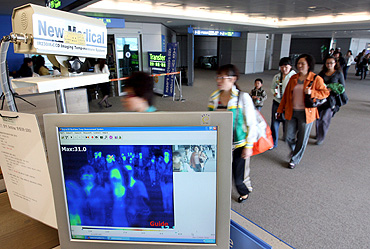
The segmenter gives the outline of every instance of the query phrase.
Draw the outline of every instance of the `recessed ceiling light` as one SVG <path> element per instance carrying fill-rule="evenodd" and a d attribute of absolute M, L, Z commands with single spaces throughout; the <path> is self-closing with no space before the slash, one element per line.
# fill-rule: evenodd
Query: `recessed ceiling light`
<path fill-rule="evenodd" d="M 311 6 L 307 8 L 307 11 L 316 12 L 327 12 L 331 11 L 331 9 L 326 7 L 315 6 Z"/>
<path fill-rule="evenodd" d="M 252 17 L 267 17 L 262 13 L 249 13 L 249 16 Z"/>
<path fill-rule="evenodd" d="M 168 3 L 162 3 L 161 6 L 172 7 L 180 7 L 184 5 L 180 3 L 166 2 Z"/>
<path fill-rule="evenodd" d="M 169 20 L 165 22 L 169 23 L 173 23 L 172 22 L 171 20 Z"/>

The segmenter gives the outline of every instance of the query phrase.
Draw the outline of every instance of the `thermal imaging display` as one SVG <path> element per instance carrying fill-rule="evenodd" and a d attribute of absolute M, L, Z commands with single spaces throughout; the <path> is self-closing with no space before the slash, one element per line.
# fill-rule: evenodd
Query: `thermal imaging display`
<path fill-rule="evenodd" d="M 68 206 L 72 206 L 70 210 L 70 222 L 79 224 L 83 226 L 99 226 L 157 228 L 164 224 L 169 227 L 174 227 L 173 202 L 173 194 L 172 159 L 172 146 L 158 146 L 100 145 L 87 145 L 73 146 L 62 146 L 62 161 L 65 166 L 63 170 L 68 200 Z M 149 160 L 140 159 L 139 154 Z M 75 151 L 76 147 L 80 149 Z"/>
<path fill-rule="evenodd" d="M 71 239 L 90 240 L 116 240 L 202 243 L 206 244 L 215 243 L 216 205 L 216 195 L 217 127 L 196 127 L 59 127 L 58 132 L 60 153 Z M 196 141 L 188 136 L 189 132 L 198 134 Z M 193 233 L 195 223 L 199 234 Z M 202 189 L 210 189 L 210 191 L 199 191 Z"/>

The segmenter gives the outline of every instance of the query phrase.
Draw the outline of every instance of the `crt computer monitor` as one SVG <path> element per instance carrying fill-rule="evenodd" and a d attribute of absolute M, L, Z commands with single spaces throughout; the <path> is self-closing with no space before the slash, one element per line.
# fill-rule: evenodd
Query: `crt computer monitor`
<path fill-rule="evenodd" d="M 55 203 L 60 244 L 62 248 L 141 248 L 228 248 L 230 224 L 232 114 L 228 112 L 159 112 L 155 113 L 109 113 L 87 114 L 45 114 L 44 119 L 49 167 Z"/>

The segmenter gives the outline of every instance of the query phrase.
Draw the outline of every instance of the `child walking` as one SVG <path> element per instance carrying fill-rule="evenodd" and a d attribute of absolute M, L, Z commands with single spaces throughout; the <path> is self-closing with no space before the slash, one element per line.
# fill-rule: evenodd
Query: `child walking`
<path fill-rule="evenodd" d="M 266 94 L 265 90 L 262 89 L 263 81 L 262 79 L 258 78 L 257 78 L 254 83 L 255 87 L 251 92 L 251 96 L 256 109 L 259 111 L 261 111 L 264 102 L 267 98 L 267 94 Z"/>

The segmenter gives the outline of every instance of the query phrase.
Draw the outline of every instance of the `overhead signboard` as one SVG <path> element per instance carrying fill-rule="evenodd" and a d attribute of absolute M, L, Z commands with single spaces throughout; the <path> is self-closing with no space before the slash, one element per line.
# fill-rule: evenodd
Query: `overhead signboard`
<path fill-rule="evenodd" d="M 167 52 L 148 52 L 148 66 L 151 68 L 155 67 L 156 68 L 166 68 L 166 56 Z"/>
<path fill-rule="evenodd" d="M 125 19 L 119 18 L 108 18 L 98 17 L 94 17 L 101 20 L 105 23 L 107 28 L 125 28 Z"/>
<path fill-rule="evenodd" d="M 194 35 L 203 36 L 214 36 L 231 37 L 239 37 L 241 36 L 241 32 L 232 31 L 228 31 L 212 30 L 198 30 L 194 29 L 193 31 Z"/>
<path fill-rule="evenodd" d="M 46 6 L 50 5 L 50 8 L 57 9 L 63 9 L 65 7 L 75 3 L 76 2 L 78 1 L 76 0 L 46 0 L 45 2 Z"/>

